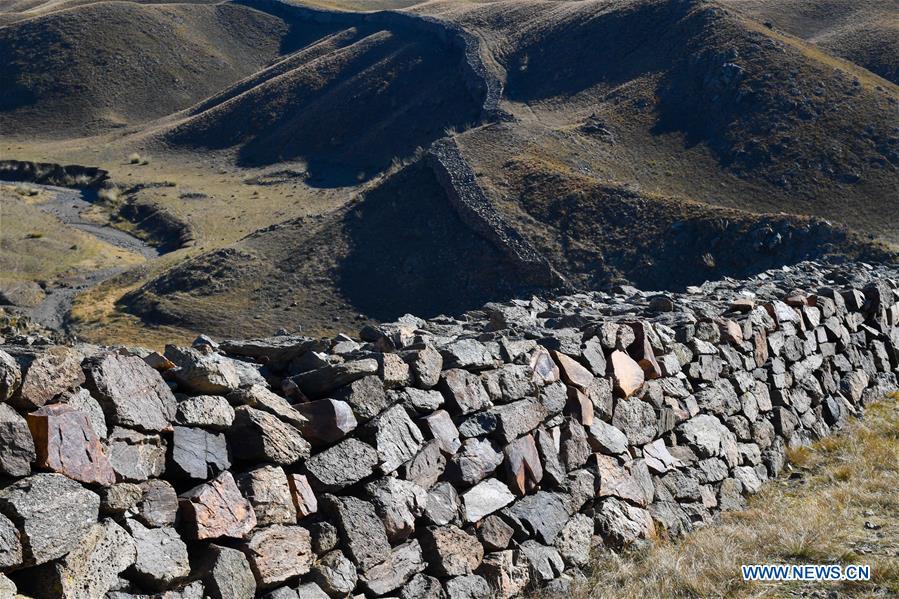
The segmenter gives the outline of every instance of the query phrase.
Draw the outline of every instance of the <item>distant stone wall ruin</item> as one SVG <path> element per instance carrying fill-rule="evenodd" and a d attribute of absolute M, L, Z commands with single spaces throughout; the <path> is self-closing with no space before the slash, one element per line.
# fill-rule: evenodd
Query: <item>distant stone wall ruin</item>
<path fill-rule="evenodd" d="M 0 597 L 20 592 L 37 597 L 298 598 L 507 599 L 542 586 L 562 593 L 589 568 L 591 549 L 623 547 L 712 522 L 721 511 L 742 509 L 747 497 L 784 469 L 786 450 L 828 435 L 869 404 L 896 390 L 899 367 L 899 271 L 881 265 L 804 263 L 740 281 L 722 280 L 664 296 L 626 287 L 610 294 L 598 292 L 493 304 L 461 316 L 424 320 L 412 317 L 324 340 L 291 335 L 218 342 L 201 336 L 189 347 L 168 346 L 163 354 L 141 349 L 51 345 L 34 336 L 3 340 L 0 350 Z"/>

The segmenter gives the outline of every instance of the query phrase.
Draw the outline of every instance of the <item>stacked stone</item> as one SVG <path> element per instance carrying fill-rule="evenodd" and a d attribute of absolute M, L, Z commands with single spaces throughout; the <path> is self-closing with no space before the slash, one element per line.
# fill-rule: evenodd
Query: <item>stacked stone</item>
<path fill-rule="evenodd" d="M 402 318 L 394 323 L 365 327 L 357 338 L 312 339 L 293 335 L 218 343 L 202 336 L 190 347 L 167 346 L 164 355 L 139 349 L 7 344 L 0 351 L 0 572 L 0 596 L 18 591 L 35 597 L 302 598 L 511 598 L 534 586 L 563 591 L 588 567 L 591 550 L 620 548 L 662 535 L 677 535 L 712 520 L 719 511 L 743 508 L 746 496 L 783 470 L 786 448 L 806 444 L 839 427 L 868 403 L 895 390 L 899 368 L 899 272 L 858 264 L 836 267 L 809 263 L 742 281 L 720 281 L 666 296 L 632 289 L 494 304 L 456 318 Z"/>

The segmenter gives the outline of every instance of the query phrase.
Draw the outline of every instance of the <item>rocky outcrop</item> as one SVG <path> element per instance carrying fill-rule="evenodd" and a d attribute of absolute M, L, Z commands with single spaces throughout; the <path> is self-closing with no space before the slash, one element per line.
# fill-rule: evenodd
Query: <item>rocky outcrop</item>
<path fill-rule="evenodd" d="M 11 160 L 0 160 L 0 180 L 32 183 L 86 189 L 98 189 L 104 186 L 108 180 L 108 172 L 102 169 L 77 165 L 63 165 L 52 163 L 39 163 L 27 161 Z"/>
<path fill-rule="evenodd" d="M 593 549 L 617 550 L 662 535 L 675 536 L 713 521 L 721 511 L 741 509 L 747 497 L 784 470 L 787 450 L 820 439 L 896 389 L 899 370 L 899 270 L 881 265 L 805 263 L 744 279 L 710 282 L 681 294 L 660 295 L 631 288 L 489 305 L 458 317 L 414 318 L 364 328 L 356 338 L 313 339 L 287 335 L 220 344 L 202 335 L 190 348 L 168 347 L 165 356 L 137 349 L 76 346 L 81 372 L 55 357 L 66 351 L 29 337 L 30 345 L 0 345 L 4 399 L 2 467 L 8 482 L 0 493 L 0 573 L 32 597 L 77 596 L 128 598 L 163 592 L 186 597 L 484 597 L 509 599 L 537 586 L 561 591 L 581 576 Z M 21 400 L 23 381 L 34 377 L 33 367 L 49 382 L 38 402 Z"/>

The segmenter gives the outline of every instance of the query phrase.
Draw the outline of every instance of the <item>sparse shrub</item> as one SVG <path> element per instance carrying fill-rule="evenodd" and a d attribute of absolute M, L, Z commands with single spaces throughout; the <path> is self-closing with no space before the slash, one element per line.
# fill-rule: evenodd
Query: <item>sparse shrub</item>
<path fill-rule="evenodd" d="M 108 187 L 102 188 L 97 192 L 98 199 L 104 202 L 111 203 L 115 203 L 119 198 L 120 194 L 120 190 L 116 187 L 112 186 L 113 187 Z"/>
<path fill-rule="evenodd" d="M 141 164 L 142 158 L 140 154 L 136 153 L 131 153 L 133 154 L 130 154 L 128 159 L 130 164 Z"/>
<path fill-rule="evenodd" d="M 27 234 L 26 233 L 26 238 L 29 239 L 38 239 L 42 238 L 45 234 L 38 232 L 31 232 Z"/>
<path fill-rule="evenodd" d="M 15 189 L 16 193 L 23 196 L 31 197 L 35 196 L 39 193 L 37 189 L 28 186 L 22 185 L 17 185 Z"/>

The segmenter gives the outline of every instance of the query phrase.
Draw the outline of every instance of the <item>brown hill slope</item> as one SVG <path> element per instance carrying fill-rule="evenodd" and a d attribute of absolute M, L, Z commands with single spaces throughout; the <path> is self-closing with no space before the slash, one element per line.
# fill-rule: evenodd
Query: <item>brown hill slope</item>
<path fill-rule="evenodd" d="M 853 62 L 890 81 L 899 84 L 899 4 L 886 0 L 814 0 L 727 0 L 728 4 L 742 10 L 761 22 L 767 22 L 776 27 L 813 43 L 829 53 Z"/>
<path fill-rule="evenodd" d="M 129 2 L 99 2 L 23 20 L 0 28 L 0 81 L 0 129 L 4 134 L 49 137 L 90 133 L 112 126 L 142 122 L 183 109 L 262 67 L 303 35 L 279 18 L 235 4 L 140 4 Z"/>

